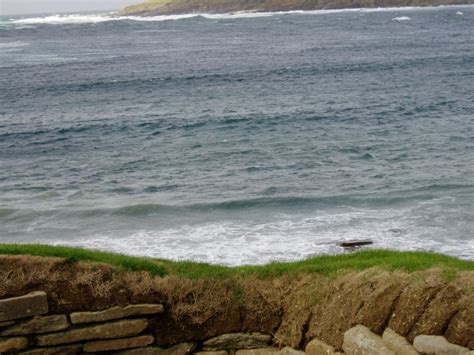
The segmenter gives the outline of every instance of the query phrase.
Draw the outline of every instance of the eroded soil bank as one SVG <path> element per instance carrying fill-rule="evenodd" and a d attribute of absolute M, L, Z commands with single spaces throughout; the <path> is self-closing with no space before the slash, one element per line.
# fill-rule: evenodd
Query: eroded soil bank
<path fill-rule="evenodd" d="M 153 326 L 153 332 L 159 345 L 166 346 L 182 342 L 203 340 L 220 334 L 236 332 L 257 332 L 274 335 L 280 346 L 303 348 L 309 340 L 316 337 L 340 349 L 344 332 L 356 324 L 363 324 L 380 335 L 387 326 L 411 340 L 419 334 L 443 335 L 451 342 L 471 349 L 474 345 L 474 272 L 468 271 L 448 272 L 436 269 L 411 273 L 400 271 L 390 272 L 372 268 L 361 272 L 343 272 L 339 275 L 330 277 L 317 274 L 292 274 L 270 279 L 259 279 L 250 277 L 221 280 L 193 280 L 176 276 L 154 277 L 145 272 L 128 272 L 104 264 L 68 262 L 61 258 L 53 258 L 22 256 L 0 256 L 0 298 L 14 297 L 33 291 L 44 291 L 48 293 L 51 313 L 68 313 L 78 311 L 92 311 L 138 303 L 163 303 L 165 312 Z"/>

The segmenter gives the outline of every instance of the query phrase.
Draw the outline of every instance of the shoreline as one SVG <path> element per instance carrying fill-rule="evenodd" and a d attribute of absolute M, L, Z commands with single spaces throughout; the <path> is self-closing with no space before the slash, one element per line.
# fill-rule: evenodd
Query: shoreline
<path fill-rule="evenodd" d="M 121 10 L 112 13 L 113 16 L 123 17 L 130 16 L 144 17 L 171 16 L 216 16 L 220 15 L 235 16 L 243 15 L 288 14 L 292 14 L 299 13 L 304 14 L 351 12 L 400 11 L 414 9 L 430 9 L 452 7 L 470 7 L 474 5 L 474 0 L 463 1 L 450 3 L 444 2 L 440 2 L 413 4 L 382 4 L 362 6 L 351 6 L 351 4 L 336 6 L 316 6 L 309 8 L 299 7 L 293 8 L 245 8 L 233 10 L 228 10 L 219 8 L 205 7 L 205 12 L 203 9 L 185 8 L 179 8 L 175 10 L 165 10 L 145 8 L 140 8 L 143 6 L 152 6 L 146 2 L 141 4 L 128 6 Z"/>

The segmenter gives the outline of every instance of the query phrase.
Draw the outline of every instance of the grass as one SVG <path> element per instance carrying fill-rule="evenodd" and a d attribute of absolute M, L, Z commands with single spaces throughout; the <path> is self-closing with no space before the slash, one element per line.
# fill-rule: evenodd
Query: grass
<path fill-rule="evenodd" d="M 250 266 L 230 267 L 185 261 L 173 261 L 141 257 L 135 257 L 99 251 L 68 247 L 33 244 L 0 244 L 0 255 L 26 255 L 63 258 L 70 262 L 84 261 L 105 263 L 131 271 L 146 271 L 156 276 L 176 275 L 193 279 L 224 279 L 236 276 L 254 276 L 260 278 L 267 278 L 276 277 L 288 273 L 318 273 L 329 276 L 352 270 L 363 270 L 373 267 L 377 267 L 388 271 L 399 270 L 411 272 L 437 267 L 441 268 L 447 275 L 454 274 L 458 271 L 474 271 L 474 262 L 463 260 L 440 254 L 428 252 L 405 252 L 382 250 L 365 250 L 348 254 L 319 256 L 296 262 L 277 262 L 259 266 Z"/>

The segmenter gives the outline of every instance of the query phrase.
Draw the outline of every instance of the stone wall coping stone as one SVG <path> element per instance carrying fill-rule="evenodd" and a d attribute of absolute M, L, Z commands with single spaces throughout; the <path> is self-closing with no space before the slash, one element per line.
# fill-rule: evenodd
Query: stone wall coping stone
<path fill-rule="evenodd" d="M 141 336 L 129 338 L 107 340 L 103 340 L 99 341 L 89 342 L 84 345 L 84 352 L 96 352 L 113 351 L 134 348 L 144 347 L 153 343 L 155 339 L 150 335 L 145 335 Z"/>
<path fill-rule="evenodd" d="M 305 351 L 307 355 L 333 355 L 340 354 L 334 347 L 328 344 L 317 338 L 315 338 L 308 343 L 305 349 Z"/>
<path fill-rule="evenodd" d="M 387 347 L 393 351 L 398 355 L 419 355 L 419 352 L 415 350 L 415 348 L 409 343 L 407 339 L 400 335 L 390 328 L 386 328 L 383 334 L 382 338 Z"/>
<path fill-rule="evenodd" d="M 41 335 L 37 336 L 37 345 L 42 346 L 50 346 L 83 341 L 101 339 L 108 339 L 128 337 L 136 335 L 140 333 L 148 327 L 148 321 L 145 319 L 135 319 L 133 320 L 124 320 L 108 323 L 69 330 L 64 332 Z"/>
<path fill-rule="evenodd" d="M 48 313 L 48 305 L 46 292 L 36 291 L 22 296 L 0 300 L 0 322 L 13 320 L 31 317 Z"/>
<path fill-rule="evenodd" d="M 109 309 L 103 311 L 93 312 L 75 312 L 70 314 L 70 319 L 73 324 L 82 324 L 87 323 L 102 322 L 135 316 L 142 316 L 146 315 L 159 314 L 164 312 L 164 307 L 160 304 L 139 304 L 137 305 L 131 305 L 124 307 L 113 307 Z"/>
<path fill-rule="evenodd" d="M 24 321 L 2 331 L 0 331 L 0 336 L 25 335 L 32 334 L 36 334 L 60 331 L 68 328 L 69 324 L 65 315 L 54 315 L 50 316 L 38 316 L 30 320 Z"/>
<path fill-rule="evenodd" d="M 373 333 L 366 326 L 358 325 L 345 332 L 344 337 L 343 345 L 342 347 L 345 353 L 353 355 L 395 355 L 396 353 L 388 348 L 381 337 Z"/>
<path fill-rule="evenodd" d="M 469 353 L 469 349 L 463 347 L 455 344 L 449 343 L 443 336 L 425 335 L 420 335 L 415 337 L 413 345 L 416 350 L 422 353 L 430 353 L 446 355 L 449 354 L 465 354 Z"/>

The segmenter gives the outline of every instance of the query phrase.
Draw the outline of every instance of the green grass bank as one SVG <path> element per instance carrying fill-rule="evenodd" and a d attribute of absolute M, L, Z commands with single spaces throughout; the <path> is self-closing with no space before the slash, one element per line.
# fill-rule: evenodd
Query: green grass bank
<path fill-rule="evenodd" d="M 289 273 L 317 273 L 330 276 L 352 271 L 360 271 L 374 267 L 389 271 L 400 270 L 408 272 L 412 272 L 434 268 L 439 268 L 447 272 L 466 271 L 474 271 L 474 262 L 431 252 L 406 252 L 383 250 L 364 250 L 345 254 L 316 256 L 305 260 L 293 262 L 277 262 L 259 266 L 247 266 L 231 267 L 186 261 L 174 261 L 142 257 L 136 257 L 100 251 L 69 247 L 34 244 L 0 244 L 0 255 L 25 255 L 49 257 L 61 257 L 72 263 L 80 261 L 104 263 L 130 271 L 146 271 L 155 276 L 173 275 L 193 279 L 224 279 L 236 276 L 249 276 L 263 279 L 277 277 Z"/>

